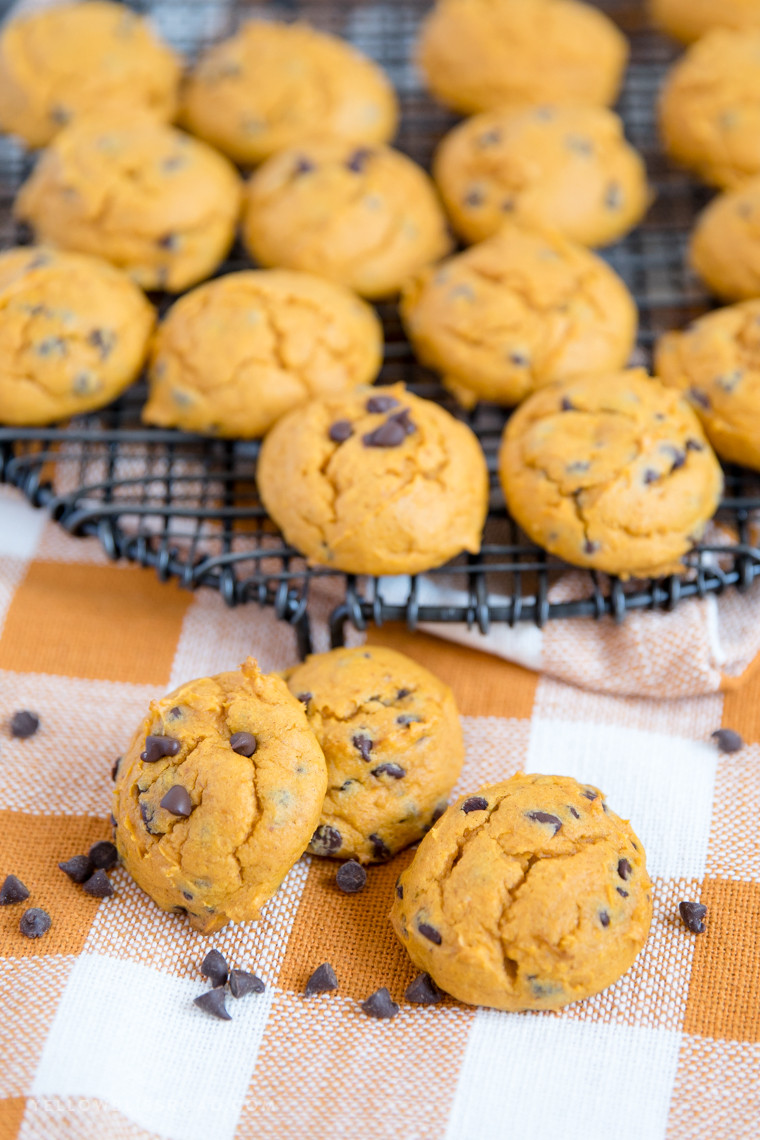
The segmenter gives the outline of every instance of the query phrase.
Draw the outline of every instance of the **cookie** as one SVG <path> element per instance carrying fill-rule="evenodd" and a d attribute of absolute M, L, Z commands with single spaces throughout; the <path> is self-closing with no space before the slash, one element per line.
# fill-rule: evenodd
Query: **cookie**
<path fill-rule="evenodd" d="M 260 907 L 270 898 L 305 849 L 317 825 L 327 785 L 325 760 L 301 705 L 289 692 L 281 677 L 263 674 L 251 657 L 238 670 L 190 681 L 153 703 L 118 765 L 113 801 L 115 840 L 121 861 L 137 883 L 161 909 L 186 912 L 192 926 L 207 934 L 228 923 L 258 919 Z"/>
<path fill-rule="evenodd" d="M 365 863 L 384 861 L 421 838 L 445 808 L 462 766 L 464 751 L 458 712 L 450 688 L 427 670 L 404 655 L 384 647 L 360 647 L 333 651 L 309 657 L 306 662 L 287 671 L 285 675 L 290 692 L 304 703 L 310 725 L 326 757 L 329 785 L 319 823 L 308 849 L 314 854 Z"/>
<path fill-rule="evenodd" d="M 566 381 L 537 391 L 520 406 L 506 426 L 499 458 L 499 473 L 510 513 L 533 541 L 571 564 L 628 577 L 652 578 L 683 571 L 682 558 L 697 542 L 718 505 L 722 489 L 722 473 L 695 414 L 679 394 L 649 378 L 643 369 L 635 369 L 614 374 Z"/>
<path fill-rule="evenodd" d="M 625 140 L 621 119 L 606 108 L 547 106 L 493 111 L 478 115 L 458 125 L 443 139 L 434 157 L 433 172 L 454 229 L 468 243 L 481 241 L 495 234 L 506 219 L 517 217 L 535 224 L 553 227 L 572 240 L 588 246 L 604 246 L 620 238 L 643 218 L 650 200 L 643 159 Z"/>
<path fill-rule="evenodd" d="M 229 162 L 200 141 L 144 116 L 134 115 L 130 123 L 93 116 L 60 132 L 19 192 L 15 207 L 16 217 L 32 226 L 39 240 L 61 248 L 99 255 L 127 271 L 142 288 L 181 291 L 211 274 L 227 254 L 234 236 L 240 201 L 240 183 L 236 172 Z"/>
<path fill-rule="evenodd" d="M 409 282 L 402 293 L 401 314 L 408 335 L 419 361 L 442 374 L 443 383 L 468 407 L 480 398 L 511 406 L 542 385 L 580 373 L 589 374 L 620 369 L 627 362 L 636 340 L 637 309 L 624 283 L 600 257 L 557 234 L 512 221 L 505 223 L 498 234 L 437 266 L 426 269 Z"/>
<path fill-rule="evenodd" d="M 275 155 L 260 167 L 248 184 L 243 222 L 243 239 L 252 256 L 263 266 L 279 266 L 315 273 L 350 287 L 370 299 L 395 294 L 409 275 L 446 254 L 450 247 L 445 218 L 432 183 L 423 170 L 403 154 L 386 146 L 360 146 L 340 140 L 318 140 Z"/>
<path fill-rule="evenodd" d="M 488 504 L 488 474 L 484 455 L 474 434 L 439 405 L 412 395 L 401 384 L 385 388 L 357 390 L 345 395 L 315 400 L 281 418 L 263 441 L 256 477 L 263 504 L 290 543 L 312 563 L 355 574 L 411 574 L 439 566 L 463 551 L 478 552 Z"/>
<path fill-rule="evenodd" d="M 659 107 L 659 123 L 664 146 L 671 158 L 691 170 L 707 183 L 720 187 L 733 187 L 760 172 L 760 28 L 754 31 L 715 30 L 693 45 L 669 72 L 662 90 Z"/>
<path fill-rule="evenodd" d="M 123 273 L 97 258 L 25 246 L 0 253 L 0 423 L 25 426 L 42 425 L 106 405 L 135 380 L 142 368 L 155 318 L 154 310 L 137 286 Z"/>
<path fill-rule="evenodd" d="M 760 470 L 760 300 L 754 300 L 711 312 L 696 321 L 684 331 L 667 333 L 658 342 L 655 358 L 655 372 L 662 382 L 681 391 L 690 402 L 716 452 L 722 459 Z"/>
<path fill-rule="evenodd" d="M 0 130 L 20 136 L 30 147 L 46 146 L 64 125 L 92 113 L 147 111 L 165 123 L 175 116 L 181 61 L 154 33 L 149 23 L 121 4 L 90 0 L 86 3 L 60 4 L 20 16 L 6 24 L 0 37 Z"/>
<path fill-rule="evenodd" d="M 439 987 L 462 1002 L 510 1011 L 557 1009 L 606 989 L 628 970 L 646 942 L 652 918 L 652 884 L 647 873 L 644 848 L 629 824 L 607 808 L 602 792 L 569 777 L 521 774 L 461 797 L 447 811 L 421 843 L 415 857 L 399 879 L 390 918 L 397 935 L 415 965 L 429 975 Z"/>
<path fill-rule="evenodd" d="M 663 31 L 682 42 L 689 43 L 697 40 L 716 27 L 744 30 L 760 29 L 760 6 L 756 0 L 649 0 L 650 17 L 655 25 Z"/>
<path fill-rule="evenodd" d="M 150 395 L 142 417 L 148 423 L 223 436 L 250 438 L 261 436 L 287 411 L 317 395 L 334 395 L 374 380 L 382 363 L 382 328 L 373 310 L 347 289 L 312 275 L 280 270 L 236 272 L 200 286 L 177 301 L 161 325 L 154 340 L 150 372 Z"/>
<path fill-rule="evenodd" d="M 737 188 L 725 191 L 714 198 L 698 217 L 690 239 L 689 256 L 692 267 L 716 296 L 728 301 L 749 300 L 760 296 L 760 177 L 755 177 Z"/>
<path fill-rule="evenodd" d="M 398 115 L 397 100 L 391 83 L 379 67 L 345 41 L 302 24 L 249 21 L 233 36 L 205 52 L 188 78 L 182 97 L 181 122 L 193 133 L 206 140 L 240 164 L 257 164 L 278 151 L 309 142 L 314 136 L 321 135 L 368 143 L 386 143 L 395 133 Z"/>
<path fill-rule="evenodd" d="M 602 12 L 572 0 L 439 0 L 422 26 L 417 58 L 431 93 L 444 104 L 464 114 L 513 105 L 548 102 L 606 105 L 616 102 L 629 52 L 626 38 Z"/>

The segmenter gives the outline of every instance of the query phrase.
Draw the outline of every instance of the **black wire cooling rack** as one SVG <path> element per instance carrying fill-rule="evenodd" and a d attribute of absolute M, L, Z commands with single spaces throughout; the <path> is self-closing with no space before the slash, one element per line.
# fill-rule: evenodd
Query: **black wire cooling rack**
<path fill-rule="evenodd" d="M 346 621 L 362 629 L 368 622 L 465 622 L 487 632 L 492 624 L 609 615 L 621 620 L 630 609 L 671 609 L 681 598 L 748 586 L 760 572 L 760 551 L 752 545 L 751 515 L 760 508 L 760 475 L 740 469 L 726 470 L 726 493 L 719 514 L 721 540 L 697 547 L 683 576 L 629 584 L 592 572 L 575 571 L 572 592 L 556 585 L 569 568 L 530 543 L 507 515 L 496 475 L 496 451 L 506 417 L 504 411 L 484 404 L 466 416 L 415 361 L 392 303 L 379 306 L 387 340 L 381 382 L 404 381 L 420 394 L 439 400 L 471 425 L 483 444 L 491 475 L 491 508 L 480 555 L 461 558 L 440 570 L 401 581 L 361 579 L 307 566 L 295 550 L 287 547 L 259 503 L 255 477 L 257 443 L 202 439 L 181 432 L 143 428 L 139 416 L 146 389 L 139 383 L 108 409 L 47 429 L 0 428 L 0 480 L 15 486 L 74 535 L 97 535 L 108 554 L 155 568 L 161 579 L 177 578 L 185 587 L 212 586 L 232 605 L 250 601 L 273 606 L 278 616 L 294 624 L 301 653 L 309 651 L 309 594 L 318 579 L 331 578 L 339 598 L 331 622 L 333 644 L 341 643 Z M 640 309 L 639 356 L 649 365 L 653 342 L 661 332 L 687 323 L 708 307 L 708 299 L 684 265 L 688 234 L 706 193 L 666 162 L 658 145 L 654 121 L 655 94 L 675 52 L 670 44 L 645 27 L 642 0 L 606 0 L 601 4 L 631 37 L 632 59 L 620 105 L 630 140 L 644 153 L 657 198 L 643 226 L 604 254 L 628 284 Z M 304 18 L 355 43 L 388 70 L 400 95 L 403 114 L 398 146 L 424 165 L 454 119 L 425 95 L 410 59 L 420 19 L 429 5 L 421 0 L 300 0 L 259 4 L 233 0 L 158 0 L 132 5 L 151 14 L 165 37 L 191 59 L 202 46 L 231 33 L 243 18 Z M 0 139 L 0 246 L 5 247 L 24 239 L 10 217 L 13 198 L 29 167 L 28 157 L 9 139 Z M 238 247 L 220 273 L 249 265 Z"/>

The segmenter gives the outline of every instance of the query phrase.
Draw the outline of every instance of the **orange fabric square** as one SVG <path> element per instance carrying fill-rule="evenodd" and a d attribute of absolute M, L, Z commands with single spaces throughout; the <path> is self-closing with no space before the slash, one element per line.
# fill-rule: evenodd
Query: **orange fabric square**
<path fill-rule="evenodd" d="M 746 678 L 736 687 L 727 690 L 724 696 L 722 720 L 722 726 L 730 728 L 740 733 L 747 743 L 760 743 L 760 657 L 747 672 Z"/>
<path fill-rule="evenodd" d="M 0 643 L 0 668 L 22 672 L 41 672 L 86 678 L 160 685 L 167 684 L 186 609 L 193 597 L 173 584 L 162 584 L 151 570 L 133 567 L 83 565 L 75 563 L 33 561 L 30 566 L 9 607 Z"/>
<path fill-rule="evenodd" d="M 12 1140 L 16 1137 L 25 1111 L 26 1097 L 12 1097 L 10 1098 L 0 1099 L 0 1137 L 4 1140 Z"/>
<path fill-rule="evenodd" d="M 749 1042 L 760 1042 L 760 884 L 717 879 L 705 879 L 700 900 L 708 909 L 705 933 L 695 936 L 696 942 L 684 1026 L 685 1033 L 720 1039 Z"/>

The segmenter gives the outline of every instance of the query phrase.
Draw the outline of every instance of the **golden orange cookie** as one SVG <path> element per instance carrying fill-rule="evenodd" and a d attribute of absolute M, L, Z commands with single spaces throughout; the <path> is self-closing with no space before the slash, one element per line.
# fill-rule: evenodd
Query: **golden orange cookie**
<path fill-rule="evenodd" d="M 715 295 L 727 301 L 749 300 L 760 296 L 760 177 L 756 177 L 737 188 L 725 191 L 714 198 L 698 217 L 691 236 L 689 253 L 691 265 Z"/>
<path fill-rule="evenodd" d="M 697 40 L 716 27 L 744 30 L 760 29 L 760 3 L 756 0 L 648 0 L 652 20 L 659 28 L 675 38 L 687 43 Z"/>

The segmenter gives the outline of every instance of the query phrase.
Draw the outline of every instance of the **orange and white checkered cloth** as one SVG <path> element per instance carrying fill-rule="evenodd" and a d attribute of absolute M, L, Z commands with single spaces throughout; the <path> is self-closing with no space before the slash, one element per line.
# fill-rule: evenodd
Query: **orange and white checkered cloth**
<path fill-rule="evenodd" d="M 93 900 L 58 870 L 57 864 L 109 835 L 111 768 L 151 698 L 190 678 L 235 666 L 250 652 L 269 670 L 292 663 L 296 647 L 290 629 L 254 606 L 229 611 L 214 592 L 185 593 L 144 569 L 109 563 L 95 541 L 69 538 L 8 488 L 0 491 L 0 877 L 13 872 L 31 889 L 30 903 L 0 908 L 0 1137 L 205 1140 L 334 1138 L 488 1140 L 610 1140 L 757 1140 L 760 1121 L 760 674 L 751 668 L 727 685 L 724 674 L 745 668 L 760 603 L 758 589 L 711 603 L 686 602 L 672 615 L 637 615 L 617 631 L 605 623 L 550 623 L 540 643 L 543 674 L 424 634 L 384 628 L 369 635 L 418 659 L 453 685 L 462 715 L 468 755 L 458 792 L 523 770 L 564 773 L 600 786 L 645 842 L 656 895 L 651 939 L 627 976 L 602 994 L 554 1014 L 508 1014 L 448 1002 L 428 1009 L 403 1003 L 403 992 L 415 973 L 387 923 L 393 885 L 410 852 L 369 871 L 367 889 L 354 897 L 341 894 L 334 884 L 335 864 L 305 856 L 293 869 L 259 922 L 229 928 L 210 939 L 191 931 L 180 917 L 161 913 L 120 868 L 112 873 L 115 896 Z M 229 1003 L 234 1021 L 214 1021 L 192 1004 L 207 987 L 198 966 L 210 946 L 265 979 L 267 992 Z M 394 1021 L 367 1019 L 358 1003 L 382 985 L 403 1005 Z M 19 935 L 18 920 L 24 905 L 40 905 L 53 916 L 49 934 L 34 942 Z M 324 960 L 334 965 L 340 991 L 306 999 L 301 992 L 308 976 Z M 708 905 L 708 931 L 696 937 L 683 927 L 676 908 L 682 898 Z M 42 728 L 28 740 L 11 739 L 6 721 L 20 707 L 38 712 Z M 748 743 L 739 753 L 722 756 L 708 738 L 722 724 L 738 730 Z M 682 699 L 650 699 L 590 691 L 613 672 L 621 686 Z M 585 683 L 585 690 L 556 679 L 573 675 Z"/>

